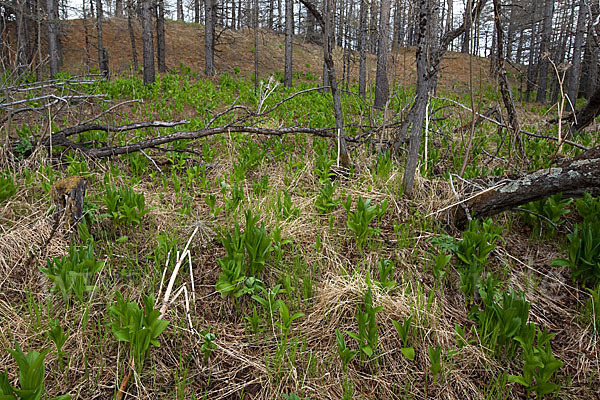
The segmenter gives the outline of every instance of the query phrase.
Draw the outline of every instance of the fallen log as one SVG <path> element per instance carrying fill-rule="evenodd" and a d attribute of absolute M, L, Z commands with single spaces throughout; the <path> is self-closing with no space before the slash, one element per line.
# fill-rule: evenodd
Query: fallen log
<path fill-rule="evenodd" d="M 452 206 L 449 211 L 456 227 L 464 227 L 470 218 L 478 218 L 495 215 L 502 212 L 530 202 L 540 200 L 561 192 L 566 197 L 581 197 L 586 190 L 596 196 L 600 194 L 600 145 L 587 151 L 567 161 L 556 167 L 542 169 L 513 180 L 508 180 L 491 188 L 485 189 Z"/>

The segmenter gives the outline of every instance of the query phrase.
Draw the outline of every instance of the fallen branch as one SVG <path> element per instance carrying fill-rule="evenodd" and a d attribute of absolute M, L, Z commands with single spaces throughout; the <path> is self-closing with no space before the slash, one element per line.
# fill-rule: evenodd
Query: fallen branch
<path fill-rule="evenodd" d="M 469 219 L 464 211 L 463 205 L 468 208 L 473 218 L 491 216 L 527 203 L 543 199 L 558 193 L 562 193 L 566 196 L 581 196 L 586 191 L 596 195 L 600 195 L 600 146 L 585 152 L 557 167 L 541 169 L 515 180 L 507 181 L 503 184 L 482 191 L 450 207 L 449 211 L 453 217 L 455 225 L 463 228 Z"/>

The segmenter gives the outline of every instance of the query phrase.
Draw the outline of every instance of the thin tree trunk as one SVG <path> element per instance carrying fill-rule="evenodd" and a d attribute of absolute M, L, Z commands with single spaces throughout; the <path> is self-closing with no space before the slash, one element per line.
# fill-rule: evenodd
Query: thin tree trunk
<path fill-rule="evenodd" d="M 293 0 L 285 0 L 286 19 L 285 20 L 286 24 L 285 33 L 285 61 L 284 84 L 287 87 L 292 87 L 292 46 L 293 34 L 292 30 L 293 8 Z"/>
<path fill-rule="evenodd" d="M 367 6 L 365 0 L 360 0 L 359 35 L 359 51 L 360 55 L 359 72 L 359 96 L 364 100 L 366 96 L 366 63 L 367 41 L 367 32 L 368 28 L 367 23 Z"/>
<path fill-rule="evenodd" d="M 165 32 L 165 24 L 164 15 L 165 13 L 164 0 L 158 0 L 156 28 L 157 46 L 157 50 L 158 72 L 162 73 L 166 72 L 166 55 Z"/>
<path fill-rule="evenodd" d="M 98 57 L 99 69 L 101 73 L 104 77 L 109 77 L 108 58 L 108 54 L 106 50 L 103 45 L 102 32 L 102 23 L 103 15 L 102 0 L 96 0 L 97 26 L 97 35 Z"/>
<path fill-rule="evenodd" d="M 581 68 L 581 54 L 583 46 L 585 26 L 587 17 L 587 7 L 584 0 L 579 0 L 579 9 L 575 39 L 573 48 L 572 67 L 569 71 L 567 85 L 567 96 L 573 108 L 575 105 L 578 92 L 579 77 Z"/>
<path fill-rule="evenodd" d="M 339 160 L 341 167 L 350 168 L 350 159 L 348 153 L 344 136 L 344 123 L 340 97 L 337 86 L 335 69 L 331 51 L 332 38 L 331 35 L 331 22 L 328 14 L 331 12 L 331 0 L 326 0 L 325 9 L 326 13 L 325 17 L 321 15 L 312 3 L 308 0 L 299 0 L 313 15 L 323 30 L 323 44 L 324 61 L 326 65 L 328 78 L 334 105 L 334 112 L 335 118 Z"/>
<path fill-rule="evenodd" d="M 540 44 L 539 69 L 538 80 L 538 87 L 536 101 L 540 102 L 544 102 L 546 101 L 549 60 L 548 62 L 549 55 L 548 51 L 552 35 L 552 19 L 554 8 L 554 0 L 546 0 L 545 4 L 542 36 Z"/>
<path fill-rule="evenodd" d="M 528 103 L 530 100 L 530 94 L 533 90 L 535 83 L 535 79 L 537 67 L 534 63 L 535 56 L 536 50 L 535 43 L 534 39 L 537 33 L 536 24 L 537 5 L 537 1 L 532 1 L 531 19 L 530 21 L 531 29 L 529 44 L 529 60 L 528 65 L 526 86 L 525 99 Z"/>
<path fill-rule="evenodd" d="M 152 14 L 151 0 L 143 0 L 142 5 L 142 26 L 143 32 L 142 36 L 143 48 L 143 70 L 144 84 L 152 84 L 155 80 L 154 51 L 153 37 Z"/>
<path fill-rule="evenodd" d="M 47 0 L 46 4 L 48 15 L 48 21 L 47 25 L 48 31 L 48 47 L 50 63 L 50 76 L 52 80 L 59 71 L 60 62 L 59 58 L 58 39 L 59 32 L 58 31 L 58 9 L 56 0 Z"/>
<path fill-rule="evenodd" d="M 254 0 L 254 58 L 254 85 L 255 95 L 258 91 L 258 82 L 259 78 L 258 65 L 258 0 Z"/>
<path fill-rule="evenodd" d="M 199 24 L 200 22 L 200 0 L 194 0 L 194 23 Z"/>
<path fill-rule="evenodd" d="M 471 36 L 472 25 L 471 21 L 466 28 L 464 35 L 463 40 L 461 51 L 463 53 L 469 53 Z M 467 4 L 466 9 L 469 9 L 471 5 L 471 0 L 467 0 Z"/>
<path fill-rule="evenodd" d="M 214 23 L 214 5 L 215 0 L 205 0 L 205 73 L 208 75 L 214 75 L 214 34 L 215 30 Z"/>
<path fill-rule="evenodd" d="M 370 1 L 370 24 L 369 28 L 370 36 L 370 53 L 376 53 L 377 43 L 378 30 L 377 11 L 377 7 L 378 1 Z"/>
<path fill-rule="evenodd" d="M 17 56 L 16 60 L 17 64 L 16 68 L 19 75 L 25 73 L 29 67 L 31 56 L 29 41 L 29 33 L 27 23 L 25 0 L 17 0 L 16 14 L 17 24 Z"/>
<path fill-rule="evenodd" d="M 139 68 L 136 48 L 135 37 L 132 21 L 132 15 L 134 12 L 133 0 L 128 0 L 127 7 L 127 12 L 128 28 L 130 39 L 132 51 L 132 57 L 134 66 L 134 70 L 137 72 Z"/>
<path fill-rule="evenodd" d="M 376 81 L 374 107 L 381 108 L 386 104 L 389 96 L 389 87 L 387 71 L 388 59 L 389 36 L 390 0 L 381 0 L 380 17 L 381 27 L 379 35 L 377 53 L 377 62 Z"/>
<path fill-rule="evenodd" d="M 123 0 L 115 0 L 115 11 L 114 13 L 115 17 L 119 17 L 117 18 L 123 17 Z"/>

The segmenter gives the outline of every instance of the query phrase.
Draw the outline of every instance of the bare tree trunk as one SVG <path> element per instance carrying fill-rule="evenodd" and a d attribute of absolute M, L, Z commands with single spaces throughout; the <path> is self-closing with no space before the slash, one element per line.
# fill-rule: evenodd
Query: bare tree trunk
<path fill-rule="evenodd" d="M 464 34 L 462 46 L 461 51 L 463 53 L 469 53 L 472 25 L 472 20 L 466 27 L 465 33 Z M 465 9 L 468 10 L 471 6 L 472 0 L 467 0 L 467 4 Z"/>
<path fill-rule="evenodd" d="M 115 11 L 114 13 L 115 17 L 123 17 L 123 0 L 115 0 Z"/>
<path fill-rule="evenodd" d="M 31 54 L 29 42 L 29 30 L 28 30 L 26 13 L 25 0 L 17 0 L 17 6 L 15 10 L 17 22 L 17 48 L 16 69 L 19 74 L 23 74 L 28 70 L 31 58 Z"/>
<path fill-rule="evenodd" d="M 214 41 L 215 25 L 214 14 L 215 0 L 205 0 L 205 73 L 208 75 L 214 75 L 215 72 L 214 67 Z"/>
<path fill-rule="evenodd" d="M 515 141 L 519 143 L 521 151 L 523 151 L 523 145 L 521 141 L 520 130 L 520 125 L 517 114 L 511 89 L 506 75 L 506 71 L 504 65 L 504 61 L 503 44 L 504 46 L 503 30 L 500 18 L 501 18 L 501 9 L 500 0 L 493 0 L 494 9 L 495 29 L 497 37 L 496 44 L 497 42 L 497 73 L 499 80 L 502 97 L 507 112 L 509 124 L 513 130 L 515 138 Z"/>
<path fill-rule="evenodd" d="M 142 26 L 143 32 L 142 36 L 143 48 L 143 70 L 144 84 L 152 84 L 155 80 L 154 51 L 153 37 L 152 12 L 151 0 L 142 0 Z"/>
<path fill-rule="evenodd" d="M 579 82 L 578 83 L 581 66 L 581 56 L 583 45 L 584 33 L 587 16 L 587 7 L 584 0 L 579 0 L 579 11 L 577 23 L 576 34 L 573 48 L 572 65 L 568 75 L 567 88 L 567 96 L 574 108 L 577 98 Z"/>
<path fill-rule="evenodd" d="M 554 10 L 554 0 L 546 0 L 545 2 L 543 28 L 540 46 L 539 67 L 538 82 L 538 87 L 536 101 L 541 102 L 546 102 L 548 70 L 549 63 L 548 59 L 549 55 L 548 50 L 552 36 L 552 18 Z"/>
<path fill-rule="evenodd" d="M 183 21 L 183 0 L 176 0 L 176 15 L 177 21 Z"/>
<path fill-rule="evenodd" d="M 331 21 L 328 15 L 322 16 L 313 4 L 308 0 L 299 0 L 313 15 L 323 30 L 323 44 L 324 61 L 326 65 L 327 73 L 334 105 L 334 112 L 336 124 L 339 160 L 341 165 L 346 168 L 350 168 L 350 159 L 348 153 L 344 136 L 344 129 L 342 108 L 336 80 L 336 76 L 333 59 L 331 53 L 332 36 L 331 33 Z M 332 9 L 331 4 L 332 0 L 326 0 L 325 9 L 327 15 Z"/>
<path fill-rule="evenodd" d="M 390 9 L 390 0 L 381 0 L 380 16 L 381 28 L 379 34 L 377 53 L 377 60 L 376 83 L 375 92 L 374 107 L 381 108 L 386 104 L 389 96 L 389 87 L 387 71 L 388 60 L 389 34 L 390 25 L 389 27 Z"/>
<path fill-rule="evenodd" d="M 50 76 L 52 80 L 59 71 L 60 62 L 59 58 L 58 37 L 59 33 L 58 20 L 58 9 L 56 0 L 47 0 L 46 4 L 48 15 L 48 21 L 47 25 L 48 31 L 48 47 L 50 63 Z"/>
<path fill-rule="evenodd" d="M 255 95 L 258 91 L 258 82 L 259 78 L 258 65 L 258 0 L 254 0 L 254 16 L 253 20 L 254 24 L 254 85 Z"/>
<path fill-rule="evenodd" d="M 285 61 L 284 84 L 287 87 L 292 87 L 292 46 L 293 34 L 292 29 L 293 9 L 293 0 L 285 0 L 285 9 L 286 13 L 285 20 L 286 25 L 285 30 Z"/>
<path fill-rule="evenodd" d="M 369 44 L 371 53 L 376 53 L 377 43 L 378 30 L 377 11 L 377 7 L 378 1 L 370 1 L 370 24 L 369 28 L 370 38 Z"/>
<path fill-rule="evenodd" d="M 360 55 L 359 72 L 359 96 L 364 100 L 366 96 L 366 63 L 367 41 L 367 32 L 368 28 L 367 23 L 367 6 L 365 0 L 360 0 L 360 6 L 359 39 L 359 51 Z"/>
<path fill-rule="evenodd" d="M 194 23 L 199 24 L 200 22 L 200 0 L 194 0 Z"/>
<path fill-rule="evenodd" d="M 133 0 L 128 0 L 127 7 L 127 12 L 128 28 L 130 39 L 132 50 L 132 57 L 134 66 L 134 70 L 137 72 L 139 67 L 138 63 L 136 47 L 134 31 L 132 21 L 132 14 L 134 14 L 134 9 Z"/>
<path fill-rule="evenodd" d="M 534 38 L 537 32 L 536 26 L 537 26 L 536 16 L 537 12 L 537 2 L 533 0 L 532 5 L 531 15 L 530 26 L 531 24 L 530 31 L 531 29 L 529 44 L 529 51 L 526 88 L 525 99 L 528 103 L 530 99 L 530 93 L 533 91 L 535 83 L 535 79 L 537 67 L 534 63 L 536 49 L 535 44 Z"/>
<path fill-rule="evenodd" d="M 96 0 L 97 26 L 97 37 L 98 55 L 98 59 L 99 69 L 102 75 L 106 77 L 110 76 L 109 75 L 108 60 L 108 54 L 106 50 L 103 46 L 102 35 L 102 23 L 103 15 L 102 0 Z"/>
<path fill-rule="evenodd" d="M 166 72 L 166 59 L 165 28 L 165 24 L 164 15 L 165 13 L 164 0 L 157 0 L 157 13 L 156 28 L 157 46 L 157 50 L 158 72 L 162 73 Z"/>

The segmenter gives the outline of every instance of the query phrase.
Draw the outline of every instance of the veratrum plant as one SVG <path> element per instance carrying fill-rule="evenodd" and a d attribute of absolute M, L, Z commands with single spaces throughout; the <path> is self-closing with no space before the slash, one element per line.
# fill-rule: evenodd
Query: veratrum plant
<path fill-rule="evenodd" d="M 568 259 L 556 259 L 550 264 L 553 266 L 570 266 L 573 278 L 580 281 L 584 285 L 589 284 L 594 285 L 600 281 L 600 224 L 596 223 L 584 222 L 583 224 L 575 226 L 573 233 L 567 235 L 569 242 L 568 255 Z"/>
<path fill-rule="evenodd" d="M 117 189 L 112 185 L 106 186 L 106 192 L 102 199 L 108 211 L 101 216 L 112 218 L 115 223 L 122 225 L 140 225 L 142 218 L 151 210 L 146 208 L 145 201 L 145 197 L 143 193 L 135 193 L 131 187 L 125 187 Z"/>
<path fill-rule="evenodd" d="M 401 323 L 398 321 L 393 320 L 396 329 L 401 338 L 402 346 L 401 351 L 404 357 L 411 361 L 415 359 L 415 352 L 414 347 L 408 345 L 408 337 L 411 330 L 411 324 L 414 316 L 410 316 Z"/>
<path fill-rule="evenodd" d="M 94 253 L 94 245 L 91 243 L 86 246 L 78 247 L 71 244 L 68 255 L 61 258 L 54 258 L 51 260 L 47 260 L 47 268 L 40 268 L 40 271 L 47 275 L 54 283 L 52 290 L 61 293 L 65 301 L 69 301 L 72 295 L 81 302 L 85 301 L 85 297 L 86 293 L 94 289 L 94 285 L 90 285 L 95 280 L 95 275 L 100 271 L 103 266 L 103 262 L 95 260 Z"/>
<path fill-rule="evenodd" d="M 319 195 L 315 201 L 315 206 L 318 212 L 322 214 L 327 214 L 331 212 L 339 205 L 340 201 L 338 200 L 334 200 L 333 198 L 337 185 L 332 184 L 328 179 L 319 191 Z"/>
<path fill-rule="evenodd" d="M 13 196 L 16 192 L 16 187 L 13 180 L 11 175 L 7 173 L 2 173 L 0 176 L 0 203 L 4 201 Z"/>
<path fill-rule="evenodd" d="M 143 363 L 148 353 L 151 344 L 159 348 L 160 344 L 157 338 L 168 326 L 169 321 L 160 320 L 160 311 L 154 308 L 155 304 L 155 300 L 152 294 L 143 298 L 144 306 L 141 310 L 137 303 L 125 300 L 120 292 L 116 292 L 117 303 L 109 307 L 111 331 L 117 340 L 129 343 L 131 352 L 134 360 L 134 367 L 137 372 L 142 371 Z"/>
<path fill-rule="evenodd" d="M 378 229 L 370 227 L 371 222 L 377 217 L 381 217 L 387 210 L 387 202 L 382 206 L 371 205 L 371 199 L 364 200 L 361 196 L 356 204 L 356 209 L 352 212 L 347 209 L 348 215 L 347 225 L 350 231 L 354 234 L 358 248 L 362 248 L 363 244 L 372 236 L 378 233 Z"/>
<path fill-rule="evenodd" d="M 573 200 L 572 198 L 562 199 L 562 192 L 541 200 L 532 202 L 521 207 L 548 219 L 546 220 L 530 213 L 521 213 L 526 222 L 534 227 L 534 231 L 537 235 L 541 235 L 544 226 L 547 226 L 547 236 L 554 236 L 556 232 L 554 226 L 547 221 L 551 221 L 555 225 L 562 224 L 561 217 L 571 211 L 567 207 Z"/>
<path fill-rule="evenodd" d="M 357 350 L 352 350 L 348 348 L 346 344 L 342 333 L 338 330 L 336 330 L 336 338 L 338 353 L 342 361 L 344 371 L 346 371 L 348 363 L 355 357 L 358 352 Z"/>
<path fill-rule="evenodd" d="M 243 234 L 239 225 L 236 221 L 233 232 L 225 234 L 221 239 L 226 251 L 226 255 L 216 260 L 222 271 L 216 284 L 216 289 L 224 298 L 230 294 L 237 298 L 247 293 L 254 294 L 254 282 L 258 280 L 272 251 L 272 240 L 267 234 L 263 224 L 256 226 L 260 215 L 253 216 L 249 209 L 245 214 L 246 220 L 246 229 Z"/>
<path fill-rule="evenodd" d="M 532 328 L 526 336 L 515 338 L 522 346 L 524 363 L 523 370 L 523 374 L 519 376 L 509 375 L 508 380 L 523 385 L 526 389 L 528 396 L 531 391 L 535 391 L 538 399 L 547 394 L 551 394 L 558 390 L 558 385 L 551 381 L 559 368 L 564 364 L 555 358 L 549 343 L 554 334 L 550 334 L 537 328 Z M 537 344 L 534 346 L 535 333 L 537 329 Z"/>
<path fill-rule="evenodd" d="M 40 400 L 45 391 L 44 386 L 45 371 L 44 358 L 51 350 L 45 350 L 40 353 L 36 351 L 30 351 L 25 355 L 18 344 L 15 342 L 15 349 L 9 351 L 17 363 L 19 370 L 18 379 L 19 383 L 18 387 L 10 385 L 6 371 L 0 374 L 0 400 Z M 72 397 L 69 395 L 61 395 L 50 400 L 67 400 Z"/>
<path fill-rule="evenodd" d="M 371 358 L 377 353 L 378 333 L 379 326 L 377 325 L 376 318 L 376 314 L 384 308 L 381 306 L 373 307 L 372 296 L 372 291 L 370 285 L 365 295 L 364 303 L 363 307 L 358 307 L 356 313 L 356 317 L 358 324 L 358 332 L 356 333 L 345 331 L 349 336 L 357 341 L 361 352 L 361 359 L 364 360 L 364 356 Z"/>

